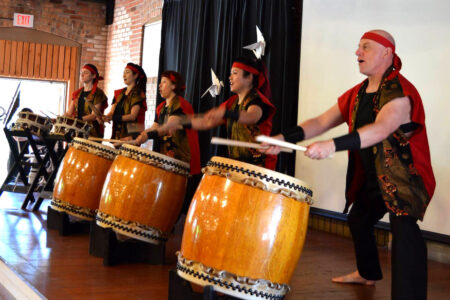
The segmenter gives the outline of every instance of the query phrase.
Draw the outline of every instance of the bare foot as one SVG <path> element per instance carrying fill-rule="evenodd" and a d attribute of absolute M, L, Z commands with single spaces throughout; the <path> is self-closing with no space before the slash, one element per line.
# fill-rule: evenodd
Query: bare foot
<path fill-rule="evenodd" d="M 332 282 L 339 283 L 346 283 L 359 284 L 371 286 L 374 286 L 376 282 L 371 280 L 367 280 L 360 276 L 359 272 L 355 270 L 355 272 L 345 275 L 337 277 L 332 278 Z"/>

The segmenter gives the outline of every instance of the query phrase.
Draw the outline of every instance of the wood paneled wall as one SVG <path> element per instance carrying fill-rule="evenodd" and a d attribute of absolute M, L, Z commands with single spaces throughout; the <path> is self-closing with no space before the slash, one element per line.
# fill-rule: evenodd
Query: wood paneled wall
<path fill-rule="evenodd" d="M 9 77 L 33 79 L 63 81 L 68 83 L 67 97 L 71 95 L 75 88 L 76 81 L 78 77 L 77 68 L 79 53 L 79 47 L 39 43 L 8 40 L 0 40 L 0 76 L 5 76 Z"/>

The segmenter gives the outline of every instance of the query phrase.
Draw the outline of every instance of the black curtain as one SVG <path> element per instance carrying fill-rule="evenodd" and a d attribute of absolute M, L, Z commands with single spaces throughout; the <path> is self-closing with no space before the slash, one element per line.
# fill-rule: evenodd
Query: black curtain
<path fill-rule="evenodd" d="M 272 100 L 277 109 L 273 122 L 273 135 L 282 130 L 296 125 L 297 119 L 300 45 L 300 33 L 302 9 L 302 0 L 165 0 L 163 8 L 159 73 L 165 70 L 175 70 L 181 73 L 186 81 L 185 98 L 190 102 L 197 113 L 201 113 L 219 105 L 231 96 L 228 78 L 233 60 L 237 56 L 254 55 L 242 47 L 256 42 L 256 24 L 260 29 L 266 41 L 266 52 L 263 58 L 268 70 L 272 91 Z M 218 147 L 210 144 L 210 137 L 223 135 L 225 128 L 217 128 L 212 130 L 199 132 L 202 166 L 214 155 L 225 155 L 226 147 Z M 220 96 L 212 98 L 209 94 L 200 100 L 201 95 L 211 84 L 211 67 L 226 86 Z M 281 154 L 278 161 L 277 171 L 293 175 L 295 168 L 295 154 Z M 156 103 L 162 102 L 159 94 Z"/>

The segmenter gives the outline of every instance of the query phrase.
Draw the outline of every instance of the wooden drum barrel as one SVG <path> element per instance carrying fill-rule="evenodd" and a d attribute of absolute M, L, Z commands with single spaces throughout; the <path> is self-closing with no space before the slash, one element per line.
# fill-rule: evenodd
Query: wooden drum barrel
<path fill-rule="evenodd" d="M 96 219 L 97 225 L 111 228 L 118 233 L 153 244 L 158 244 L 162 241 L 166 241 L 169 234 L 176 221 L 181 209 L 185 195 L 187 180 L 189 173 L 189 164 L 164 155 L 131 145 L 123 145 L 109 172 L 102 192 L 100 204 Z"/>
<path fill-rule="evenodd" d="M 89 220 L 94 220 L 99 205 L 101 193 L 106 176 L 111 165 L 117 153 L 114 148 L 80 138 L 74 138 L 72 143 L 59 167 L 55 182 L 51 207 L 56 210 L 65 212 L 82 219 Z"/>
<path fill-rule="evenodd" d="M 282 299 L 289 289 L 288 284 L 299 260 L 307 230 L 309 207 L 312 202 L 312 192 L 305 183 L 295 178 L 256 166 L 225 158 L 213 157 L 203 170 L 204 175 L 192 200 L 185 224 L 181 248 L 178 254 L 177 272 L 180 277 L 202 286 L 214 284 L 214 289 L 229 295 L 246 299 Z"/>

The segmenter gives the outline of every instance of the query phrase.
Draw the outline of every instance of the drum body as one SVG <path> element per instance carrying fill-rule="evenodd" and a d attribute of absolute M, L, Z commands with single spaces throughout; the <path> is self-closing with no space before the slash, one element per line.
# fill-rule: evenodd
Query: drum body
<path fill-rule="evenodd" d="M 89 220 L 93 220 L 96 214 L 95 210 L 98 209 L 103 184 L 109 169 L 118 151 L 114 148 L 80 138 L 74 138 L 74 139 L 59 167 L 55 182 L 51 207 L 56 210 L 65 212 L 82 219 Z"/>
<path fill-rule="evenodd" d="M 123 145 L 118 156 L 112 164 L 103 188 L 100 204 L 96 219 L 97 225 L 111 228 L 118 233 L 153 244 L 158 244 L 162 241 L 167 240 L 168 235 L 175 223 L 181 209 L 186 191 L 187 177 L 189 173 L 189 164 L 145 149 L 129 145 Z"/>
<path fill-rule="evenodd" d="M 51 134 L 58 135 L 64 135 L 72 131 L 73 136 L 76 137 L 83 138 L 87 139 L 88 138 L 91 127 L 89 123 L 75 118 L 64 116 L 58 116 L 51 132 Z"/>
<path fill-rule="evenodd" d="M 204 170 L 204 175 L 193 198 L 186 218 L 181 249 L 178 253 L 177 273 L 185 279 L 202 286 L 214 284 L 214 289 L 226 294 L 245 299 L 281 299 L 289 289 L 288 283 L 295 269 L 302 250 L 307 229 L 309 208 L 311 202 L 312 192 L 302 181 L 267 169 L 221 157 L 213 157 Z"/>
<path fill-rule="evenodd" d="M 19 112 L 18 120 L 13 124 L 12 130 L 22 130 L 29 129 L 32 134 L 36 136 L 42 136 L 45 132 L 49 132 L 52 126 L 50 119 L 46 117 L 42 116 L 29 112 Z"/>

